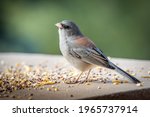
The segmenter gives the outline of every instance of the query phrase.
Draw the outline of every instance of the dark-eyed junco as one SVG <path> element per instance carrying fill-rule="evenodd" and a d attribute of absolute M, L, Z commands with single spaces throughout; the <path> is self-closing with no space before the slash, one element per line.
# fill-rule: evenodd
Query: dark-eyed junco
<path fill-rule="evenodd" d="M 105 56 L 101 50 L 97 48 L 95 44 L 88 38 L 83 35 L 77 25 L 71 21 L 67 20 L 64 20 L 64 21 L 57 23 L 56 26 L 58 27 L 59 37 L 59 45 L 63 56 L 76 68 L 82 72 L 76 80 L 77 83 L 78 81 L 78 80 L 84 71 L 90 70 L 89 71 L 86 79 L 88 79 L 88 77 L 92 68 L 96 66 L 100 66 L 114 70 L 125 76 L 131 80 L 138 85 L 141 85 L 141 82 L 137 79 L 126 72 L 114 64 Z"/>

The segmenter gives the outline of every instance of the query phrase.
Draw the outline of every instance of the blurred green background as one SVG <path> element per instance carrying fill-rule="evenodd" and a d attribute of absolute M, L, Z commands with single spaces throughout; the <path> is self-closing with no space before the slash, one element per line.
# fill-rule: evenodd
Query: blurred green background
<path fill-rule="evenodd" d="M 0 0 L 0 10 L 1 14 L 0 21 L 0 52 L 18 52 L 35 53 L 56 54 L 60 54 L 58 43 L 59 43 L 57 29 L 54 24 L 65 19 L 71 20 L 77 23 L 84 34 L 92 39 L 97 45 L 107 56 L 128 58 L 143 59 L 150 59 L 150 0 Z"/>

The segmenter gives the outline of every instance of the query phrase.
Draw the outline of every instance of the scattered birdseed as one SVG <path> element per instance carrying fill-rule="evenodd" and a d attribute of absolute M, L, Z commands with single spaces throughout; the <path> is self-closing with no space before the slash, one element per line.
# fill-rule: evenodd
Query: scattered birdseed
<path fill-rule="evenodd" d="M 19 90 L 27 88 L 27 90 L 30 90 L 32 88 L 37 89 L 39 87 L 46 85 L 52 85 L 58 83 L 56 82 L 58 79 L 58 74 L 60 74 L 60 78 L 62 73 L 61 72 L 63 71 L 57 71 L 56 69 L 53 71 L 49 70 L 47 67 L 40 65 L 28 65 L 24 63 L 17 63 L 15 64 L 7 67 L 2 71 L 0 73 L 0 93 L 4 94 L 11 93 L 13 91 Z M 5 63 L 3 62 L 1 61 L 1 63 Z"/>
<path fill-rule="evenodd" d="M 14 65 L 9 66 L 5 66 L 3 70 L 1 71 L 0 72 L 0 97 L 8 97 L 11 93 L 11 92 L 24 89 L 31 90 L 32 88 L 36 90 L 40 89 L 41 90 L 43 89 L 45 85 L 51 85 L 51 87 L 46 89 L 46 90 L 51 91 L 59 91 L 59 90 L 56 86 L 56 84 L 61 83 L 74 84 L 81 85 L 75 82 L 76 77 L 77 79 L 78 74 L 79 73 L 72 68 L 68 68 L 64 66 L 63 67 L 63 63 L 55 65 L 54 68 L 49 69 L 48 66 L 42 64 L 36 65 L 28 65 L 23 62 L 21 63 L 14 63 Z M 107 69 L 100 67 L 96 67 L 95 70 L 92 70 L 90 76 L 90 82 L 93 81 L 98 81 L 105 84 L 106 82 L 110 81 L 110 78 L 115 78 L 115 80 L 111 82 L 116 85 L 117 85 L 121 83 L 127 83 L 129 82 L 117 80 L 121 77 L 117 74 L 113 74 Z M 84 73 L 80 79 L 84 81 L 87 75 L 87 73 Z M 33 95 L 25 94 L 25 97 L 30 96 L 27 98 L 32 99 Z M 5 62 L 4 60 L 0 60 L 0 65 L 3 65 L 4 67 Z M 131 73 L 133 75 L 137 75 L 131 71 L 132 70 L 127 69 L 127 72 Z M 87 82 L 86 81 L 85 85 L 91 85 L 91 83 Z M 68 88 L 70 88 L 77 85 L 69 85 Z M 143 76 L 143 78 L 150 78 L 150 76 Z M 150 71 L 148 71 L 148 74 L 150 74 Z M 143 69 L 145 68 L 141 68 L 141 70 Z M 101 87 L 97 87 L 98 89 Z"/>

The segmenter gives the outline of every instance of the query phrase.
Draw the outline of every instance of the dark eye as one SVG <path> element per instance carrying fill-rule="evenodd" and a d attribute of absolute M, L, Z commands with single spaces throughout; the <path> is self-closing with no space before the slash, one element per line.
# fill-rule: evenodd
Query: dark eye
<path fill-rule="evenodd" d="M 70 29 L 70 26 L 66 25 L 63 25 L 64 29 Z"/>

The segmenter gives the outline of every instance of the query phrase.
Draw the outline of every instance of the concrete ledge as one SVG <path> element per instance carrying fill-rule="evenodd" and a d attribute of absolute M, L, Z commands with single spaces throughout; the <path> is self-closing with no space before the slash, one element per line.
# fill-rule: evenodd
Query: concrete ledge
<path fill-rule="evenodd" d="M 99 68 L 97 68 L 93 69 L 92 74 L 102 74 L 96 76 L 96 80 L 94 79 L 93 81 L 93 76 L 91 76 L 92 81 L 87 83 L 79 84 L 67 84 L 63 82 L 62 78 L 58 78 L 59 82 L 55 83 L 56 84 L 42 85 L 43 86 L 37 88 L 31 87 L 20 89 L 15 90 L 17 91 L 12 91 L 11 93 L 5 94 L 1 90 L 0 95 L 0 99 L 44 99 L 42 100 L 51 99 L 150 99 L 150 73 L 149 75 L 150 67 L 150 61 L 146 60 L 123 59 L 118 58 L 112 58 L 112 61 L 122 68 L 132 73 L 136 77 L 143 82 L 143 86 L 142 87 L 138 87 L 134 84 L 132 82 L 128 81 L 128 83 L 123 83 L 115 84 L 111 81 L 115 80 L 116 72 L 101 68 L 101 73 L 99 73 Z M 65 72 L 71 69 L 73 72 L 74 70 L 67 62 L 62 56 L 54 55 L 33 54 L 17 53 L 0 53 L 0 80 L 2 80 L 1 76 L 4 71 L 10 66 L 14 66 L 19 63 L 23 63 L 26 65 L 38 66 L 37 65 L 47 66 L 48 70 L 53 71 L 52 73 L 56 72 L 59 67 L 63 70 L 65 70 L 60 73 L 59 72 L 59 77 L 63 77 L 61 75 L 61 73 Z M 122 82 L 129 80 L 117 74 L 119 80 L 124 81 Z M 106 78 L 106 82 L 101 82 L 102 78 L 104 81 Z M 64 76 L 67 80 L 68 76 L 68 75 Z M 84 76 L 83 76 L 81 80 L 82 80 L 86 77 Z"/>
<path fill-rule="evenodd" d="M 117 93 L 105 95 L 103 96 L 92 97 L 88 98 L 84 98 L 84 100 L 149 100 L 150 98 L 150 88 L 146 89 L 145 89 L 130 91 Z"/>

